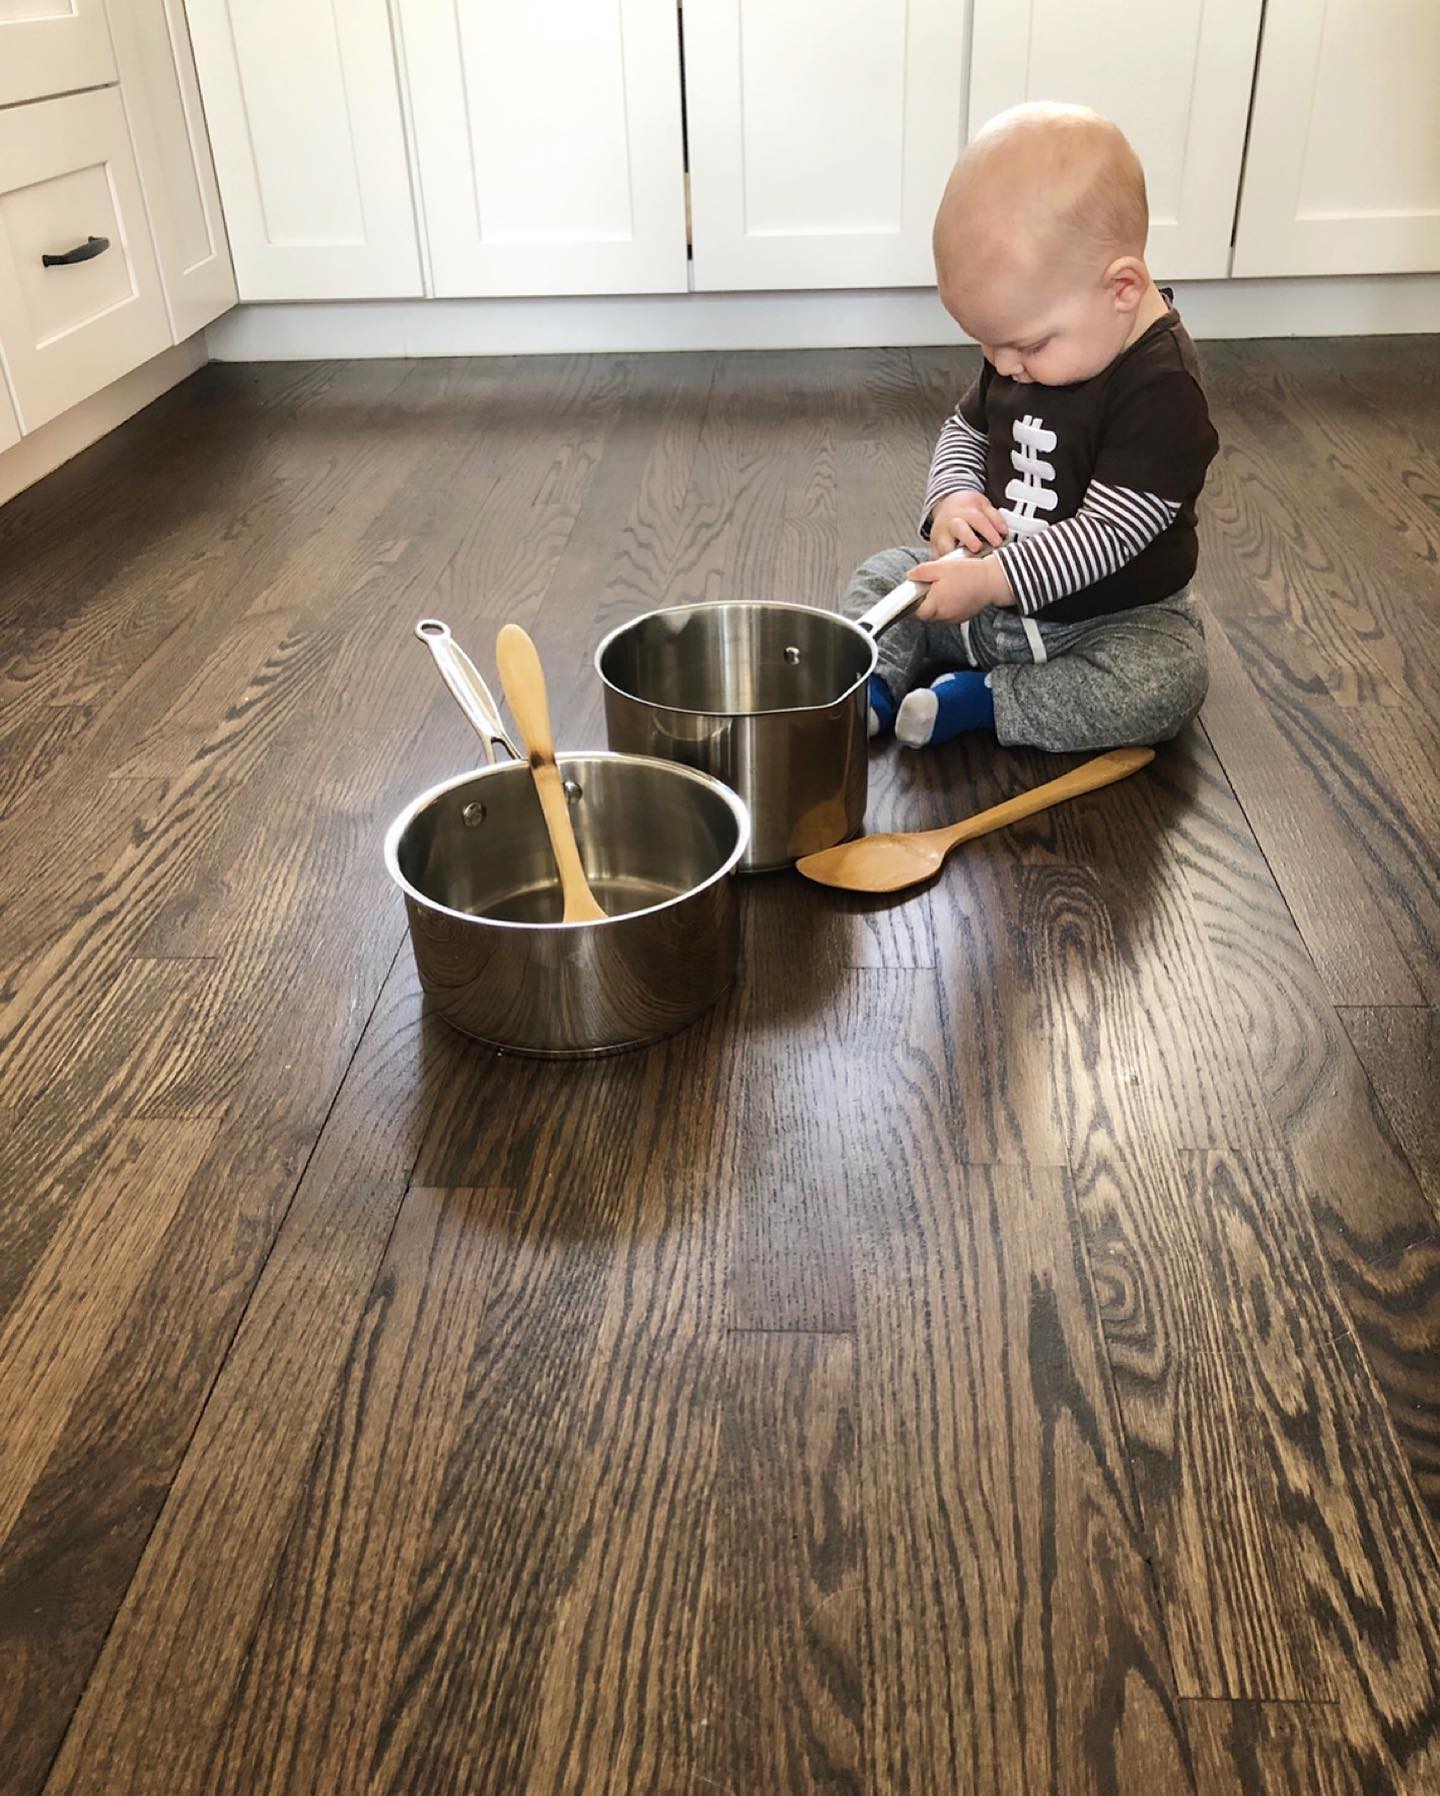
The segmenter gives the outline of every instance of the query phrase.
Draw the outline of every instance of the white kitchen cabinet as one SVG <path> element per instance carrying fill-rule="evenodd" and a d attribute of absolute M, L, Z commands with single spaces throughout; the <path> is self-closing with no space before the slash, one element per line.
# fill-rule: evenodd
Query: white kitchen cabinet
<path fill-rule="evenodd" d="M 1116 121 L 1132 141 L 1145 167 L 1151 220 L 1148 260 L 1157 277 L 1196 279 L 1227 275 L 1262 0 L 1172 0 L 1138 14 L 1131 0 L 975 0 L 968 113 L 971 134 L 997 113 L 1023 101 L 1046 100 L 1088 105 Z"/>
<path fill-rule="evenodd" d="M 675 0 L 624 0 L 598 7 L 590 0 L 550 0 L 543 7 L 502 6 L 491 0 L 398 0 L 433 284 L 438 296 L 684 291 L 687 282 L 678 32 Z"/>
<path fill-rule="evenodd" d="M 1440 4 L 1426 0 L 1267 0 L 1232 272 L 1244 276 L 1440 271 Z"/>
<path fill-rule="evenodd" d="M 116 75 L 103 0 L 0 0 L 0 106 L 114 82 Z"/>
<path fill-rule="evenodd" d="M 188 15 L 240 296 L 248 300 L 398 297 L 419 296 L 422 282 L 390 17 L 385 0 L 188 0 Z"/>
<path fill-rule="evenodd" d="M 20 440 L 19 424 L 2 371 L 0 371 L 0 453 Z"/>
<path fill-rule="evenodd" d="M 695 286 L 703 290 L 928 285 L 933 279 L 930 241 L 934 210 L 961 141 L 964 116 L 967 5 L 951 0 L 684 0 L 684 71 L 691 179 Z"/>
<path fill-rule="evenodd" d="M 119 91 L 112 87 L 0 110 L 0 344 L 22 429 L 31 431 L 169 346 L 172 339 Z"/>
<path fill-rule="evenodd" d="M 187 29 L 181 0 L 111 0 L 111 20 L 120 79 L 175 341 L 191 336 L 235 303 L 237 293 Z"/>

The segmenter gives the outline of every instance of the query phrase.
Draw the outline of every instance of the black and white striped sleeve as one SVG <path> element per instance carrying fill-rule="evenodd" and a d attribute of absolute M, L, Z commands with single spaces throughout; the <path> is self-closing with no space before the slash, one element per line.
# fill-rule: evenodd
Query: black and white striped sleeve
<path fill-rule="evenodd" d="M 1173 521 L 1181 505 L 1144 491 L 1092 481 L 1075 516 L 1030 534 L 1013 538 L 997 550 L 1019 610 L 1028 616 L 1107 577 L 1132 560 Z"/>
<path fill-rule="evenodd" d="M 928 541 L 934 512 L 941 499 L 957 491 L 984 491 L 986 467 L 986 436 L 965 420 L 957 408 L 942 428 L 930 466 L 920 533 L 923 540 Z"/>

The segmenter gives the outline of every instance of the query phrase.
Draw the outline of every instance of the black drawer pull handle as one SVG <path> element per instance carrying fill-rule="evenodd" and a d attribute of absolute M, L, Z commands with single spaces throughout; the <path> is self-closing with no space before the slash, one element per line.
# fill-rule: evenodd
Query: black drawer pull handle
<path fill-rule="evenodd" d="M 90 260 L 105 252 L 110 246 L 110 240 L 105 237 L 92 235 L 83 243 L 59 255 L 42 254 L 42 263 L 43 267 L 69 266 Z"/>

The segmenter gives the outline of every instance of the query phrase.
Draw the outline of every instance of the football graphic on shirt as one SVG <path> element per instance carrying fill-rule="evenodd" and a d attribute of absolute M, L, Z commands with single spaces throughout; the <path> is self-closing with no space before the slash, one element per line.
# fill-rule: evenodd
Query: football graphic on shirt
<path fill-rule="evenodd" d="M 1010 479 L 1004 494 L 1010 504 L 1001 511 L 1010 524 L 1013 533 L 1022 535 L 1045 527 L 1048 519 L 1038 514 L 1053 511 L 1059 500 L 1054 486 L 1055 470 L 1054 463 L 1044 458 L 1054 452 L 1058 442 L 1057 433 L 1046 428 L 1040 416 L 1029 414 L 1012 422 L 1012 434 L 1015 445 L 1009 457 L 1018 477 Z"/>

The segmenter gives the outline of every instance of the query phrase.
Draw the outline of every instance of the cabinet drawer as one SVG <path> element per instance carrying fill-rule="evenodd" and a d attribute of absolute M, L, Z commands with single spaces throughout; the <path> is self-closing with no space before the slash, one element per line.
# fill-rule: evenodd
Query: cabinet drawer
<path fill-rule="evenodd" d="M 107 89 L 0 111 L 0 343 L 22 428 L 31 431 L 168 346 L 171 336 L 118 90 Z M 69 262 L 45 262 L 91 246 L 92 238 L 106 241 L 105 249 Z"/>
<path fill-rule="evenodd" d="M 74 91 L 116 81 L 116 69 L 102 0 L 0 0 L 0 105 Z"/>

